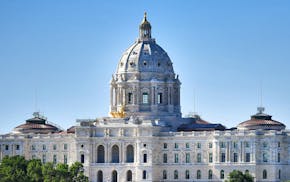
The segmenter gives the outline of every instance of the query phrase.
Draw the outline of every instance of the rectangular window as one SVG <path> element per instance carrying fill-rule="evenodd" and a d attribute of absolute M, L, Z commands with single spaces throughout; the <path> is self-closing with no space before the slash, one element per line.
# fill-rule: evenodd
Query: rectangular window
<path fill-rule="evenodd" d="M 143 157 L 143 163 L 147 163 L 147 154 L 144 154 Z"/>
<path fill-rule="evenodd" d="M 167 154 L 165 152 L 163 155 L 163 163 L 167 163 Z"/>
<path fill-rule="evenodd" d="M 237 142 L 233 142 L 233 147 L 235 148 L 239 147 L 238 146 Z"/>
<path fill-rule="evenodd" d="M 164 149 L 167 149 L 167 143 L 164 143 L 163 146 Z"/>
<path fill-rule="evenodd" d="M 174 158 L 174 162 L 177 163 L 179 162 L 178 154 L 173 155 L 176 156 Z"/>
<path fill-rule="evenodd" d="M 213 154 L 211 153 L 209 153 L 209 163 L 212 163 L 213 161 Z"/>
<path fill-rule="evenodd" d="M 201 153 L 198 153 L 197 156 L 197 162 L 200 163 L 201 163 Z"/>
<path fill-rule="evenodd" d="M 20 145 L 16 145 L 16 150 L 20 150 Z"/>
<path fill-rule="evenodd" d="M 268 162 L 267 154 L 265 153 L 264 152 L 262 158 L 263 156 L 263 162 Z"/>
<path fill-rule="evenodd" d="M 225 153 L 221 153 L 221 157 L 220 162 L 225 162 Z"/>
<path fill-rule="evenodd" d="M 85 162 L 85 158 L 84 154 L 81 154 L 81 163 L 83 164 Z"/>
<path fill-rule="evenodd" d="M 250 147 L 249 142 L 245 142 L 245 147 L 248 148 Z"/>
<path fill-rule="evenodd" d="M 246 158 L 245 162 L 250 162 L 250 153 L 246 153 Z"/>
<path fill-rule="evenodd" d="M 134 95 L 132 93 L 128 93 L 128 104 L 132 104 L 133 98 L 132 96 Z"/>
<path fill-rule="evenodd" d="M 64 144 L 64 150 L 67 150 L 68 146 L 67 144 Z"/>
<path fill-rule="evenodd" d="M 190 163 L 190 153 L 186 153 L 186 163 Z"/>
<path fill-rule="evenodd" d="M 278 144 L 278 148 L 280 148 L 280 142 L 278 142 L 277 146 Z"/>
<path fill-rule="evenodd" d="M 44 145 L 42 146 L 43 150 L 46 150 L 46 145 Z"/>
<path fill-rule="evenodd" d="M 221 142 L 220 145 L 221 148 L 225 148 L 225 142 Z"/>
<path fill-rule="evenodd" d="M 55 143 L 53 146 L 53 150 L 56 150 L 57 149 L 57 145 Z"/>
<path fill-rule="evenodd" d="M 36 146 L 34 145 L 32 145 L 31 148 L 31 150 L 34 150 L 32 151 L 36 150 Z"/>
<path fill-rule="evenodd" d="M 186 143 L 186 148 L 189 149 L 190 148 L 190 144 L 188 143 Z"/>
<path fill-rule="evenodd" d="M 234 161 L 232 162 L 238 162 L 238 153 L 234 153 Z"/>
<path fill-rule="evenodd" d="M 42 163 L 46 163 L 46 155 L 44 153 L 42 156 Z"/>
<path fill-rule="evenodd" d="M 157 102 L 158 104 L 162 104 L 162 93 L 158 93 Z"/>
<path fill-rule="evenodd" d="M 64 158 L 64 164 L 67 164 L 67 155 L 65 153 Z"/>
<path fill-rule="evenodd" d="M 201 148 L 201 143 L 197 143 L 197 148 L 201 149 L 199 148 Z"/>
<path fill-rule="evenodd" d="M 209 148 L 212 148 L 212 143 L 211 142 L 208 144 Z"/>
<path fill-rule="evenodd" d="M 142 98 L 142 103 L 144 104 L 148 104 L 149 103 L 148 99 L 149 101 L 148 97 L 148 93 L 143 93 Z"/>
<path fill-rule="evenodd" d="M 36 155 L 33 154 L 32 157 L 32 159 L 36 159 Z"/>
<path fill-rule="evenodd" d="M 278 153 L 277 160 L 277 162 L 280 162 L 280 153 Z"/>
<path fill-rule="evenodd" d="M 53 164 L 56 164 L 57 162 L 57 156 L 55 155 L 53 155 Z"/>
<path fill-rule="evenodd" d="M 5 145 L 5 150 L 9 150 L 9 145 Z"/>
<path fill-rule="evenodd" d="M 178 147 L 178 143 L 175 143 L 174 148 L 177 149 Z"/>

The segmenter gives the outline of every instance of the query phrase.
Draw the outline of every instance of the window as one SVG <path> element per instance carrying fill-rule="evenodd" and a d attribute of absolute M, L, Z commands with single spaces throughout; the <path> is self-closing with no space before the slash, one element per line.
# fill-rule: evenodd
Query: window
<path fill-rule="evenodd" d="M 20 145 L 16 145 L 16 150 L 20 150 Z"/>
<path fill-rule="evenodd" d="M 225 142 L 220 142 L 220 146 L 221 148 L 225 148 Z"/>
<path fill-rule="evenodd" d="M 209 149 L 210 148 L 212 148 L 212 146 L 213 146 L 211 142 L 208 144 Z"/>
<path fill-rule="evenodd" d="M 85 159 L 85 158 L 84 154 L 81 154 L 81 163 L 84 163 Z"/>
<path fill-rule="evenodd" d="M 157 102 L 158 104 L 162 104 L 162 93 L 158 93 Z"/>
<path fill-rule="evenodd" d="M 53 164 L 56 164 L 57 162 L 57 156 L 55 155 L 53 155 Z"/>
<path fill-rule="evenodd" d="M 221 157 L 220 162 L 225 162 L 225 153 L 221 153 Z"/>
<path fill-rule="evenodd" d="M 167 171 L 165 170 L 163 170 L 163 179 L 167 179 Z"/>
<path fill-rule="evenodd" d="M 42 145 L 42 149 L 45 150 L 46 150 L 46 145 Z"/>
<path fill-rule="evenodd" d="M 5 145 L 5 150 L 9 150 L 9 145 Z"/>
<path fill-rule="evenodd" d="M 132 181 L 132 172 L 133 171 L 129 170 L 127 172 L 127 181 Z"/>
<path fill-rule="evenodd" d="M 234 153 L 234 161 L 232 162 L 238 162 L 238 153 Z"/>
<path fill-rule="evenodd" d="M 56 150 L 57 149 L 57 145 L 55 143 L 53 146 L 53 150 Z"/>
<path fill-rule="evenodd" d="M 119 147 L 116 145 L 115 144 L 112 148 L 112 163 L 119 163 Z"/>
<path fill-rule="evenodd" d="M 143 163 L 147 163 L 147 154 L 143 154 Z"/>
<path fill-rule="evenodd" d="M 250 153 L 246 153 L 246 158 L 245 162 L 250 162 Z"/>
<path fill-rule="evenodd" d="M 142 174 L 142 179 L 146 179 L 147 177 L 147 173 L 145 169 Z"/>
<path fill-rule="evenodd" d="M 186 148 L 189 149 L 190 148 L 190 144 L 188 143 L 186 143 Z"/>
<path fill-rule="evenodd" d="M 148 98 L 148 93 L 143 93 L 142 98 L 142 103 L 144 104 L 148 104 L 149 103 Z"/>
<path fill-rule="evenodd" d="M 186 163 L 190 163 L 190 153 L 186 153 Z"/>
<path fill-rule="evenodd" d="M 197 179 L 201 179 L 201 171 L 199 170 L 197 170 Z"/>
<path fill-rule="evenodd" d="M 263 170 L 263 179 L 267 179 L 267 171 L 265 170 Z"/>
<path fill-rule="evenodd" d="M 65 153 L 64 158 L 64 162 L 62 163 L 67 164 L 67 155 Z"/>
<path fill-rule="evenodd" d="M 265 148 L 267 147 L 267 143 L 265 141 L 263 144 L 264 149 Z"/>
<path fill-rule="evenodd" d="M 117 182 L 118 180 L 118 175 L 117 171 L 114 170 L 112 173 L 112 182 Z"/>
<path fill-rule="evenodd" d="M 209 163 L 212 163 L 213 161 L 213 154 L 211 153 L 209 153 Z"/>
<path fill-rule="evenodd" d="M 178 179 L 178 171 L 176 169 L 174 172 L 174 179 Z"/>
<path fill-rule="evenodd" d="M 36 155 L 33 154 L 31 158 L 34 159 L 36 159 Z"/>
<path fill-rule="evenodd" d="M 245 143 L 245 147 L 248 148 L 250 147 L 249 142 L 246 141 Z"/>
<path fill-rule="evenodd" d="M 220 173 L 220 179 L 224 179 L 225 174 L 224 176 L 224 170 L 221 170 Z"/>
<path fill-rule="evenodd" d="M 31 150 L 34 150 L 32 151 L 36 150 L 36 146 L 34 145 L 32 145 L 31 148 Z"/>
<path fill-rule="evenodd" d="M 97 149 L 97 163 L 104 163 L 105 161 L 105 150 L 103 145 L 99 145 Z"/>
<path fill-rule="evenodd" d="M 167 143 L 164 143 L 163 146 L 164 149 L 167 149 Z"/>
<path fill-rule="evenodd" d="M 167 154 L 165 152 L 163 155 L 163 163 L 167 163 Z"/>
<path fill-rule="evenodd" d="M 201 163 L 201 153 L 198 153 L 197 156 L 197 162 L 200 163 Z"/>
<path fill-rule="evenodd" d="M 44 153 L 42 156 L 42 163 L 46 163 L 46 155 Z"/>
<path fill-rule="evenodd" d="M 278 175 L 278 179 L 281 179 L 281 170 L 279 168 Z"/>
<path fill-rule="evenodd" d="M 239 147 L 238 146 L 237 142 L 233 142 L 233 147 L 235 148 Z"/>
<path fill-rule="evenodd" d="M 179 162 L 178 154 L 176 153 L 174 154 L 175 158 L 174 156 L 174 162 L 177 163 Z"/>
<path fill-rule="evenodd" d="M 277 145 L 279 149 L 281 145 L 279 141 L 277 144 Z"/>
<path fill-rule="evenodd" d="M 249 170 L 245 170 L 245 174 L 249 174 Z"/>
<path fill-rule="evenodd" d="M 208 173 L 208 179 L 212 179 L 213 177 L 212 170 L 209 170 Z"/>
<path fill-rule="evenodd" d="M 100 169 L 97 174 L 97 182 L 103 182 L 103 173 Z"/>
<path fill-rule="evenodd" d="M 263 158 L 263 162 L 268 162 L 267 154 L 265 153 L 263 153 L 262 158 Z"/>
<path fill-rule="evenodd" d="M 127 147 L 126 154 L 126 159 L 127 161 L 126 162 L 130 163 L 134 162 L 134 149 L 132 145 L 128 145 Z"/>
<path fill-rule="evenodd" d="M 278 153 L 277 158 L 277 162 L 280 162 L 280 153 Z"/>
<path fill-rule="evenodd" d="M 175 143 L 174 146 L 175 149 L 178 149 L 178 143 Z"/>
<path fill-rule="evenodd" d="M 133 98 L 133 94 L 132 93 L 128 93 L 128 104 L 132 104 Z"/>
<path fill-rule="evenodd" d="M 185 173 L 185 179 L 190 179 L 190 175 L 189 170 L 186 170 Z"/>
<path fill-rule="evenodd" d="M 67 150 L 68 146 L 67 144 L 64 144 L 63 148 L 64 146 L 64 150 Z"/>
<path fill-rule="evenodd" d="M 199 148 L 201 148 L 201 143 L 197 143 L 197 148 L 201 149 Z"/>

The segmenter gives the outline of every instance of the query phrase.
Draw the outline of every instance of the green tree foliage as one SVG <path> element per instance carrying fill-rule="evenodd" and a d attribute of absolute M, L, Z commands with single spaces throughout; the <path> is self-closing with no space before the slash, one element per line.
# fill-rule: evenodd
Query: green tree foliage
<path fill-rule="evenodd" d="M 39 182 L 43 181 L 42 168 L 42 164 L 40 160 L 38 159 L 33 159 L 28 162 L 27 169 L 27 175 L 29 178 L 31 182 Z"/>
<path fill-rule="evenodd" d="M 248 173 L 243 174 L 241 171 L 235 170 L 233 171 L 229 174 L 228 180 L 225 181 L 228 182 L 254 182 L 254 180 L 253 176 Z"/>
<path fill-rule="evenodd" d="M 78 162 L 73 163 L 70 167 L 66 164 L 60 164 L 60 163 L 55 166 L 50 162 L 44 164 L 43 165 L 39 159 L 34 159 L 29 161 L 25 160 L 25 158 L 21 156 L 15 156 L 11 157 L 4 157 L 0 165 L 0 182 L 65 182 L 69 181 L 78 182 L 88 182 L 88 177 L 85 176 L 83 170 L 83 165 Z"/>

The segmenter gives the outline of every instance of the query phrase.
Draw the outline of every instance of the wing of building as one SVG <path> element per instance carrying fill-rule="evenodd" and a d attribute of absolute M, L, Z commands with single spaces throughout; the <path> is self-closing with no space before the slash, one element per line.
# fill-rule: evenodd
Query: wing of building
<path fill-rule="evenodd" d="M 181 114 L 180 99 L 180 89 L 181 83 L 178 76 L 174 71 L 172 61 L 167 52 L 158 45 L 155 39 L 151 37 L 151 25 L 145 15 L 139 27 L 139 38 L 123 54 L 117 66 L 116 72 L 112 77 L 110 85 L 110 109 L 109 116 L 91 120 L 87 119 L 77 120 L 77 125 L 65 130 L 48 121 L 38 113 L 35 113 L 33 118 L 18 126 L 10 133 L 0 136 L 0 161 L 4 156 L 23 155 L 28 159 L 39 158 L 44 162 L 63 163 L 71 164 L 76 161 L 83 163 L 85 172 L 93 182 L 156 181 L 208 181 L 221 182 L 225 180 L 230 172 L 235 169 L 252 174 L 257 181 L 279 182 L 290 178 L 290 132 L 286 130 L 283 123 L 273 120 L 271 115 L 265 114 L 263 108 L 258 108 L 258 113 L 252 116 L 249 120 L 240 123 L 237 127 L 229 129 L 218 123 L 213 123 L 203 120 L 199 115 L 183 118 Z"/>

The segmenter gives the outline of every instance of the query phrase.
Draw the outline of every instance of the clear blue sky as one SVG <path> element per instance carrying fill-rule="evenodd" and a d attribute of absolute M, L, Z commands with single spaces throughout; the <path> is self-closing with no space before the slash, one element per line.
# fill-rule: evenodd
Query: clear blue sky
<path fill-rule="evenodd" d="M 182 113 L 186 114 L 194 110 L 194 94 L 196 98 L 196 111 L 206 120 L 212 122 L 219 122 L 229 127 L 235 126 L 240 122 L 247 120 L 251 114 L 255 114 L 260 101 L 259 91 L 262 83 L 263 93 L 263 104 L 266 108 L 266 113 L 272 114 L 274 119 L 283 122 L 290 128 L 290 1 L 262 0 L 219 1 L 195 0 L 173 1 L 169 0 L 157 1 L 126 1 L 60 0 L 41 1 L 1 0 L 0 5 L 0 128 L 0 133 L 7 133 L 30 117 L 36 109 L 41 111 L 49 120 L 58 124 L 65 128 L 75 124 L 76 119 L 94 118 L 108 115 L 109 109 L 109 83 L 111 76 L 115 71 L 122 52 L 135 41 L 138 35 L 138 26 L 142 19 L 145 10 L 148 14 L 148 19 L 151 23 L 153 35 L 159 45 L 167 51 L 173 62 L 174 68 L 182 83 L 181 97 Z M 35 109 L 35 93 L 37 93 L 38 103 Z"/>

